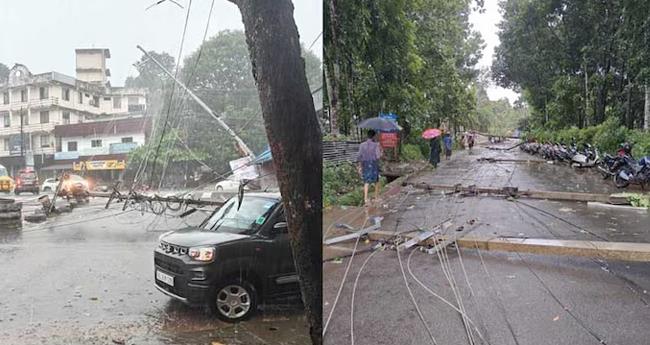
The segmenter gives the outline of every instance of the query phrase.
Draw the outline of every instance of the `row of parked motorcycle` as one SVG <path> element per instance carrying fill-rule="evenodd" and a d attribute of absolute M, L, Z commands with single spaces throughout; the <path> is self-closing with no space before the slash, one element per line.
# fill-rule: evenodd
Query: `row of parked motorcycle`
<path fill-rule="evenodd" d="M 615 155 L 605 154 L 601 156 L 598 149 L 589 144 L 585 144 L 579 147 L 575 142 L 569 145 L 562 143 L 541 143 L 532 141 L 523 143 L 519 148 L 523 151 L 533 155 L 538 155 L 547 160 L 551 161 L 569 163 L 572 167 L 581 168 L 597 168 L 604 179 L 613 178 L 615 185 L 619 188 L 625 188 L 632 184 L 639 184 L 643 190 L 646 184 L 650 182 L 650 155 L 637 160 L 632 155 L 632 144 L 628 143 L 621 143 Z"/>

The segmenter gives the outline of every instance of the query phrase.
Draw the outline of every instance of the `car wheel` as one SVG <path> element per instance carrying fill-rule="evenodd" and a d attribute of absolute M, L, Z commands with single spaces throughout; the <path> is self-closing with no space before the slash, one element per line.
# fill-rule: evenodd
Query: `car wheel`
<path fill-rule="evenodd" d="M 231 280 L 217 284 L 209 301 L 209 307 L 211 314 L 217 317 L 223 321 L 232 323 L 241 321 L 246 319 L 255 313 L 257 306 L 257 298 L 255 289 L 250 283 L 240 280 Z"/>
<path fill-rule="evenodd" d="M 217 186 L 216 189 L 217 192 L 221 192 L 223 191 L 223 187 L 221 186 Z"/>
<path fill-rule="evenodd" d="M 19 191 L 15 190 L 14 189 L 14 194 L 17 195 L 21 194 L 20 193 Z"/>

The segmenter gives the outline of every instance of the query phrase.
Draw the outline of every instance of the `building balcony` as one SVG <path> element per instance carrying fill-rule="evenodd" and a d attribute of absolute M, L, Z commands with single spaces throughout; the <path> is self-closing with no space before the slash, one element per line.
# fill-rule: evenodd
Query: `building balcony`
<path fill-rule="evenodd" d="M 49 97 L 42 99 L 32 99 L 28 101 L 24 102 L 20 101 L 13 101 L 7 104 L 0 102 L 0 111 L 16 111 L 21 109 L 25 110 L 29 108 L 33 109 L 44 108 L 48 108 L 52 106 L 58 106 L 60 103 L 60 99 L 57 97 Z"/>
<path fill-rule="evenodd" d="M 44 123 L 43 124 L 39 123 L 33 124 L 23 125 L 22 132 L 25 133 L 39 133 L 46 132 L 48 133 L 54 131 L 55 123 Z M 14 134 L 20 134 L 21 130 L 20 124 L 14 125 L 12 122 L 12 126 L 8 127 L 0 127 L 0 136 L 6 136 Z"/>

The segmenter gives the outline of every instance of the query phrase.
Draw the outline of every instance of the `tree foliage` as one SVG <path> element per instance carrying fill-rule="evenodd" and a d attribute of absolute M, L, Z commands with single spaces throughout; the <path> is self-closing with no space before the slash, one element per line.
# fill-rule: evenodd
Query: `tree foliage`
<path fill-rule="evenodd" d="M 381 1 L 359 0 L 327 0 L 324 20 L 326 85 L 330 112 L 337 115 L 337 128 L 345 134 L 349 133 L 356 122 L 364 118 L 377 116 L 379 112 L 394 112 L 400 116 L 400 122 L 408 132 L 447 122 L 451 127 L 476 125 L 474 92 L 470 86 L 478 73 L 474 68 L 480 56 L 481 40 L 478 34 L 471 29 L 468 18 L 472 1 L 466 0 L 391 0 Z"/>
<path fill-rule="evenodd" d="M 246 39 L 243 32 L 226 30 L 218 33 L 204 42 L 198 49 L 187 56 L 183 61 L 178 72 L 178 78 L 200 98 L 238 134 L 255 153 L 259 153 L 267 146 L 267 142 L 258 94 L 253 76 Z M 149 89 L 150 101 L 155 102 L 151 108 L 157 109 L 154 115 L 156 119 L 156 136 L 150 139 L 148 145 L 135 155 L 135 159 L 142 153 L 160 146 L 162 153 L 168 147 L 174 148 L 168 157 L 171 163 L 188 164 L 195 169 L 205 164 L 218 174 L 229 171 L 229 162 L 240 157 L 234 144 L 233 138 L 202 108 L 180 88 L 148 58 L 144 57 L 136 65 L 139 73 L 137 77 L 128 79 L 125 85 L 133 87 L 145 87 Z M 308 80 L 312 89 L 320 87 L 322 73 L 320 60 L 311 52 L 303 51 Z M 175 59 L 167 53 L 150 52 L 151 55 L 173 73 L 175 68 Z M 166 123 L 165 133 L 171 130 L 176 134 L 171 136 L 166 133 L 161 142 L 160 136 Z M 176 150 L 183 151 L 187 154 L 178 154 Z M 200 158 L 197 161 L 190 151 Z M 163 161 L 156 163 L 163 165 Z"/>
<path fill-rule="evenodd" d="M 501 86 L 514 88 L 523 92 L 527 103 L 531 106 L 531 124 L 536 127 L 560 128 L 572 126 L 582 127 L 601 123 L 611 116 L 616 118 L 628 128 L 642 127 L 643 121 L 644 86 L 650 82 L 650 2 L 629 0 L 593 1 L 569 0 L 507 0 L 500 3 L 505 18 L 499 25 L 500 46 L 496 48 L 492 69 L 494 80 Z"/>
<path fill-rule="evenodd" d="M 7 66 L 2 63 L 0 63 L 0 82 L 4 82 L 5 80 L 9 75 L 10 70 Z"/>

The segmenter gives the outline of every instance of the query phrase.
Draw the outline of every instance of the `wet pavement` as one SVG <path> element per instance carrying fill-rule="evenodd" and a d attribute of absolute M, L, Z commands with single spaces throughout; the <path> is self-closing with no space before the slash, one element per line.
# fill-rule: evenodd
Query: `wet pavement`
<path fill-rule="evenodd" d="M 607 262 L 597 259 L 489 252 L 450 247 L 437 256 L 410 249 L 399 253 L 394 250 L 369 251 L 375 242 L 361 240 L 352 259 L 355 240 L 324 248 L 324 258 L 339 258 L 324 262 L 324 320 L 331 314 L 324 344 L 368 344 L 435 344 L 457 344 L 646 344 L 650 331 L 645 325 L 650 321 L 650 263 Z M 403 187 L 401 192 L 368 209 L 351 207 L 328 210 L 324 218 L 324 238 L 346 233 L 332 224 L 345 223 L 357 228 L 362 226 L 368 217 L 382 216 L 382 231 L 398 233 L 430 228 L 447 220 L 454 224 L 446 230 L 448 234 L 473 219 L 477 225 L 471 229 L 471 235 L 634 242 L 650 242 L 649 212 L 604 208 L 593 208 L 582 202 L 562 202 L 529 199 L 513 200 L 489 196 L 465 197 Z M 428 169 L 410 178 L 409 182 L 451 185 L 458 183 L 483 187 L 515 186 L 523 189 L 601 193 L 617 192 L 616 188 L 592 171 L 573 169 L 565 165 L 510 162 L 489 163 L 475 161 L 480 157 L 527 159 L 534 158 L 517 149 L 506 152 L 477 148 L 472 156 L 464 152 L 456 153 L 451 161 L 443 162 L 437 170 Z M 460 314 L 448 304 L 458 308 L 461 303 L 469 319 L 467 332 Z M 349 271 L 343 281 L 349 263 Z"/>
<path fill-rule="evenodd" d="M 96 198 L 87 205 L 74 209 L 72 213 L 59 215 L 41 224 L 25 224 L 21 230 L 0 230 L 0 344 L 140 344 L 151 345 L 174 344 L 306 344 L 309 340 L 307 323 L 301 307 L 293 305 L 267 306 L 250 320 L 236 324 L 223 323 L 207 315 L 203 308 L 191 308 L 172 300 L 155 289 L 153 281 L 153 251 L 161 233 L 201 222 L 203 216 L 201 211 L 185 219 L 170 216 L 159 216 L 128 209 L 125 213 L 118 204 L 104 211 L 106 199 Z"/>

